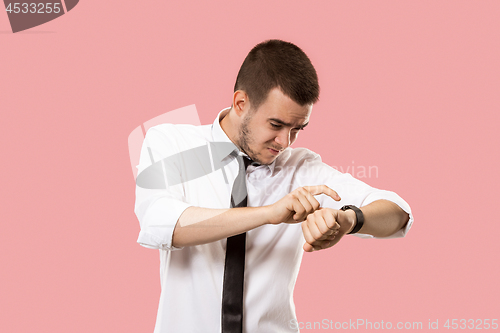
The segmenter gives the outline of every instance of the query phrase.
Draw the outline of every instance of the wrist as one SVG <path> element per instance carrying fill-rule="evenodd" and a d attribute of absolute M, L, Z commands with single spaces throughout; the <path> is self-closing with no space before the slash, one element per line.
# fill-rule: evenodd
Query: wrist
<path fill-rule="evenodd" d="M 347 234 L 351 234 L 356 233 L 361 229 L 364 223 L 364 217 L 363 213 L 358 207 L 351 205 L 346 205 L 339 209 L 345 212 L 351 212 L 352 210 L 351 217 L 353 212 L 354 214 L 354 219 L 350 220 L 353 221 L 353 222 L 351 226 L 347 232 Z"/>
<path fill-rule="evenodd" d="M 344 211 L 345 216 L 346 214 L 348 229 L 347 227 L 346 234 L 347 234 L 351 232 L 354 228 L 356 225 L 357 220 L 355 212 L 352 210 L 348 210 Z"/>
<path fill-rule="evenodd" d="M 262 225 L 273 224 L 278 224 L 272 220 L 272 205 L 267 205 L 269 206 L 264 206 L 258 207 L 260 213 L 262 217 Z"/>

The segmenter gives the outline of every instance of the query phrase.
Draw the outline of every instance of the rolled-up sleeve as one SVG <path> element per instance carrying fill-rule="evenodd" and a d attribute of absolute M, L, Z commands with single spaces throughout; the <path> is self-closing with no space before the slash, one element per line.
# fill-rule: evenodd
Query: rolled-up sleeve
<path fill-rule="evenodd" d="M 387 200 L 392 202 L 396 204 L 409 215 L 409 220 L 404 227 L 395 233 L 389 236 L 383 237 L 376 237 L 371 235 L 365 234 L 354 234 L 355 236 L 363 238 L 373 238 L 384 239 L 405 237 L 411 227 L 413 223 L 413 216 L 409 204 L 398 195 L 394 192 L 382 190 L 371 188 L 371 189 L 375 190 L 367 195 L 360 205 L 360 207 L 367 205 L 377 200 Z"/>
<path fill-rule="evenodd" d="M 358 207 L 362 207 L 378 200 L 387 200 L 396 204 L 409 215 L 409 220 L 405 226 L 390 236 L 384 237 L 376 237 L 366 234 L 354 234 L 355 236 L 363 238 L 378 238 L 383 239 L 404 237 L 410 229 L 413 223 L 413 216 L 409 204 L 394 192 L 375 188 L 355 178 L 350 173 L 343 173 L 326 164 L 321 161 L 321 157 L 311 151 L 309 157 L 302 162 L 299 171 L 304 179 L 310 179 L 312 174 L 316 179 L 316 183 L 307 185 L 316 185 L 325 184 L 337 192 L 342 200 L 338 202 L 322 194 L 318 199 L 322 207 L 327 207 L 335 209 L 339 209 L 344 205 L 354 205 Z"/>
<path fill-rule="evenodd" d="M 136 185 L 136 193 L 135 212 L 140 224 L 140 230 L 137 242 L 144 247 L 154 249 L 175 250 L 180 249 L 173 246 L 172 243 L 173 231 L 178 220 L 181 215 L 190 205 L 186 203 L 182 184 L 170 186 L 165 185 L 166 189 L 147 189 Z M 175 141 L 169 138 L 168 131 L 169 125 L 165 124 L 156 127 L 152 127 L 147 133 L 141 150 L 140 161 L 138 167 L 138 175 L 152 164 L 176 153 L 176 148 Z M 166 178 L 164 169 L 164 180 Z M 159 181 L 165 181 L 160 178 Z"/>

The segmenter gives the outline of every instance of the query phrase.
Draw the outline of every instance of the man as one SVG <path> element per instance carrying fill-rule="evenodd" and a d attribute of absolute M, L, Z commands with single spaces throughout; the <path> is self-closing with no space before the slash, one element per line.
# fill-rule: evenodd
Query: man
<path fill-rule="evenodd" d="M 141 225 L 138 242 L 145 247 L 160 249 L 161 294 L 155 332 L 298 332 L 290 323 L 296 320 L 292 295 L 303 252 L 325 249 L 334 245 L 347 234 L 354 233 L 367 237 L 400 237 L 405 235 L 412 223 L 410 206 L 394 193 L 373 188 L 347 174 L 343 174 L 323 163 L 318 155 L 307 149 L 289 147 L 308 123 L 313 104 L 318 100 L 319 88 L 316 71 L 305 53 L 293 44 L 277 40 L 270 40 L 255 46 L 247 56 L 239 71 L 230 108 L 221 111 L 212 125 L 200 126 L 165 124 L 151 128 L 147 133 L 141 154 L 139 173 L 145 174 L 162 160 L 158 181 L 169 184 L 151 188 L 136 186 L 136 213 Z M 242 165 L 245 157 L 253 160 Z"/>

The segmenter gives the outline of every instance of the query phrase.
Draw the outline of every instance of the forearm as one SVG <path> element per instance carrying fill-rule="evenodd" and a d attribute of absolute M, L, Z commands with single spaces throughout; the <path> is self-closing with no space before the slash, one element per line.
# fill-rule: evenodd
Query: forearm
<path fill-rule="evenodd" d="M 197 207 L 189 207 L 183 212 L 178 221 L 174 230 L 172 244 L 176 247 L 180 247 L 204 244 L 217 241 L 232 236 L 248 231 L 268 223 L 269 214 L 267 207 L 247 207 L 227 209 L 212 209 Z"/>
<path fill-rule="evenodd" d="M 362 210 L 365 220 L 362 228 L 357 232 L 363 234 L 369 234 L 378 237 L 384 237 L 389 236 L 395 233 L 405 226 L 409 219 L 409 215 L 395 203 L 387 200 L 378 200 L 360 208 Z"/>

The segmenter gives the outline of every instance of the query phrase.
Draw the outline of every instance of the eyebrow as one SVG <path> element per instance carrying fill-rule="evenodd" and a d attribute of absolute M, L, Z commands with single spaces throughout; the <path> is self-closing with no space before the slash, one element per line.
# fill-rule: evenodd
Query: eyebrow
<path fill-rule="evenodd" d="M 288 127 L 292 127 L 292 124 L 287 123 L 279 119 L 273 118 L 269 118 L 270 121 L 273 121 L 277 123 Z M 303 129 L 310 123 L 308 122 L 303 125 L 298 126 L 297 128 L 302 129 Z"/>

